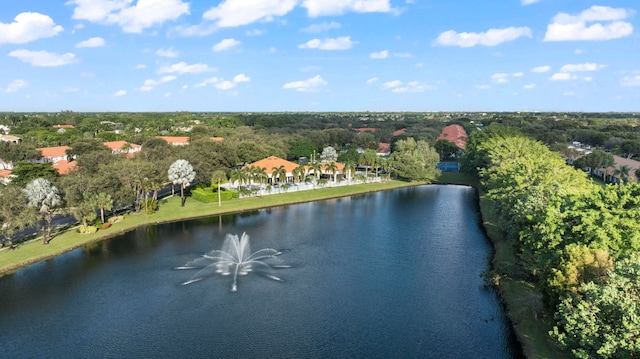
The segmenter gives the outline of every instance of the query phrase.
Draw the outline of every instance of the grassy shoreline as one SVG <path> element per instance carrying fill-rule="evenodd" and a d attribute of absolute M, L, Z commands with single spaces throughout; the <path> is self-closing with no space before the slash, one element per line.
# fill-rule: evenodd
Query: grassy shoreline
<path fill-rule="evenodd" d="M 125 214 L 125 220 L 114 223 L 111 228 L 91 234 L 79 234 L 73 228 L 55 236 L 48 245 L 42 245 L 41 239 L 36 239 L 20 244 L 16 250 L 5 249 L 0 251 L 0 277 L 32 264 L 52 258 L 86 245 L 101 241 L 136 229 L 143 226 L 187 220 L 260 209 L 314 201 L 331 199 L 367 193 L 426 184 L 422 182 L 411 182 L 391 181 L 381 183 L 377 182 L 347 186 L 320 188 L 313 190 L 294 192 L 288 192 L 260 197 L 252 197 L 223 202 L 220 208 L 217 203 L 207 204 L 188 199 L 185 207 L 180 207 L 180 196 L 162 200 L 157 212 L 151 215 L 137 214 Z"/>

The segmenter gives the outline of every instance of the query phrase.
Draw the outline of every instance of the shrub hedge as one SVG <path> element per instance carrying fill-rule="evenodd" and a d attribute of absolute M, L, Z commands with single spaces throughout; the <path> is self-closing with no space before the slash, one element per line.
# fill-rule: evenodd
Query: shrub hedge
<path fill-rule="evenodd" d="M 217 188 L 207 187 L 209 188 L 197 188 L 191 190 L 191 197 L 196 200 L 205 203 L 213 203 L 218 201 Z M 221 188 L 221 197 L 220 195 L 222 201 L 227 201 L 233 198 L 238 198 L 238 192 L 236 191 Z"/>

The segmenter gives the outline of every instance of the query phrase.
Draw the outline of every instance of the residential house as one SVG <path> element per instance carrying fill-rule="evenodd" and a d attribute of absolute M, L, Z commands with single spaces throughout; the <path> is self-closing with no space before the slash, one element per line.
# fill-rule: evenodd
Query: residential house
<path fill-rule="evenodd" d="M 50 162 L 55 164 L 57 162 L 63 160 L 68 160 L 67 156 L 66 151 L 71 148 L 68 146 L 57 146 L 55 147 L 51 147 L 39 148 L 35 149 L 40 151 L 42 155 L 40 159 L 34 162 L 38 163 L 45 163 Z"/>
<path fill-rule="evenodd" d="M 111 141 L 109 142 L 103 142 L 103 144 L 111 150 L 113 154 L 123 153 L 128 155 L 132 155 L 142 150 L 142 146 L 141 145 L 125 142 L 127 141 Z"/>
<path fill-rule="evenodd" d="M 274 168 L 279 168 L 280 166 L 284 166 L 286 173 L 286 181 L 278 180 L 277 182 L 293 182 L 293 170 L 299 166 L 299 164 L 289 161 L 283 159 L 275 156 L 271 156 L 266 158 L 244 166 L 244 168 L 255 166 L 259 168 L 264 168 L 268 176 L 268 181 L 272 183 L 273 182 L 272 175 Z"/>
<path fill-rule="evenodd" d="M 466 150 L 466 143 L 468 136 L 464 128 L 460 125 L 456 124 L 445 126 L 437 139 L 439 140 L 441 139 L 449 141 L 453 143 L 462 150 Z"/>
<path fill-rule="evenodd" d="M 72 161 L 70 162 L 66 160 L 59 160 L 52 165 L 53 168 L 57 170 L 57 171 L 60 175 L 64 175 L 69 174 L 69 173 L 77 168 L 77 161 Z"/>
<path fill-rule="evenodd" d="M 156 138 L 159 138 L 164 140 L 168 143 L 174 146 L 185 146 L 189 144 L 190 140 L 191 139 L 187 136 L 156 136 Z"/>
<path fill-rule="evenodd" d="M 0 172 L 0 183 L 6 185 L 10 182 L 10 179 L 12 171 L 10 170 L 1 169 Z"/>
<path fill-rule="evenodd" d="M 7 142 L 9 142 L 17 144 L 21 143 L 21 138 L 15 136 L 9 135 L 0 135 L 0 141 Z"/>
<path fill-rule="evenodd" d="M 386 156 L 390 155 L 391 151 L 391 144 L 389 143 L 384 143 L 382 142 L 378 144 L 378 148 L 376 152 L 376 155 L 381 156 Z"/>
<path fill-rule="evenodd" d="M 53 125 L 53 128 L 56 129 L 71 129 L 76 128 L 72 125 L 66 124 L 56 124 L 58 125 Z"/>

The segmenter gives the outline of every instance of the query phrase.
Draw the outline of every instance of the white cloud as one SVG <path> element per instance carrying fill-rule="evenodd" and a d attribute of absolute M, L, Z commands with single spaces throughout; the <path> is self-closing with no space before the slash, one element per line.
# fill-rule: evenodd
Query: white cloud
<path fill-rule="evenodd" d="M 486 84 L 481 84 L 483 85 L 476 85 L 476 88 L 480 90 L 486 90 L 491 88 L 491 86 Z"/>
<path fill-rule="evenodd" d="M 233 82 L 226 80 L 222 80 L 224 81 L 217 82 L 214 86 L 219 89 L 224 90 L 228 90 L 236 86 L 235 85 Z"/>
<path fill-rule="evenodd" d="M 599 70 L 605 68 L 606 66 L 601 64 L 593 63 L 586 63 L 582 64 L 569 64 L 562 66 L 560 72 L 590 72 Z"/>
<path fill-rule="evenodd" d="M 116 92 L 112 96 L 119 97 L 123 96 L 127 94 L 127 91 L 125 90 L 120 90 Z"/>
<path fill-rule="evenodd" d="M 370 54 L 370 58 L 373 59 L 387 59 L 389 54 L 387 50 L 383 50 L 379 52 L 374 52 Z"/>
<path fill-rule="evenodd" d="M 105 46 L 105 41 L 103 38 L 99 37 L 94 37 L 87 40 L 80 42 L 75 45 L 76 48 L 90 48 L 101 47 Z"/>
<path fill-rule="evenodd" d="M 58 54 L 45 51 L 32 51 L 22 49 L 18 50 L 15 50 L 9 53 L 9 56 L 18 58 L 22 61 L 38 67 L 55 67 L 75 63 L 76 59 L 73 53 Z"/>
<path fill-rule="evenodd" d="M 306 80 L 290 82 L 283 85 L 283 89 L 294 89 L 300 92 L 317 92 L 323 86 L 328 84 L 319 74 L 314 77 Z"/>
<path fill-rule="evenodd" d="M 604 6 L 593 6 L 577 15 L 570 15 L 566 13 L 559 13 L 553 18 L 552 23 L 547 26 L 547 30 L 544 41 L 598 41 L 615 39 L 631 35 L 633 32 L 633 26 L 630 22 L 621 21 L 633 15 L 633 11 L 629 10 Z"/>
<path fill-rule="evenodd" d="M 139 64 L 135 66 L 135 69 L 145 69 L 147 66 L 144 64 Z"/>
<path fill-rule="evenodd" d="M 405 84 L 402 81 L 396 80 L 388 82 L 382 84 L 382 89 L 390 89 L 393 93 L 423 92 L 428 89 L 434 89 L 434 87 L 423 84 L 417 81 L 412 81 Z"/>
<path fill-rule="evenodd" d="M 20 79 L 17 79 L 13 81 L 4 89 L 4 92 L 9 93 L 17 92 L 19 90 L 28 86 L 28 82 L 24 80 Z"/>
<path fill-rule="evenodd" d="M 306 8 L 309 16 L 314 17 L 332 15 L 340 15 L 349 11 L 362 13 L 373 12 L 391 12 L 392 10 L 389 0 L 304 0 L 302 3 L 302 7 Z"/>
<path fill-rule="evenodd" d="M 451 30 L 441 33 L 435 41 L 436 45 L 447 46 L 472 47 L 477 45 L 488 46 L 496 46 L 502 43 L 515 40 L 521 37 L 525 37 L 532 38 L 532 33 L 529 27 L 509 27 L 508 28 L 498 29 L 491 29 L 486 32 L 478 33 L 465 32 L 461 33 Z"/>
<path fill-rule="evenodd" d="M 311 33 L 318 33 L 326 31 L 333 29 L 337 29 L 341 27 L 341 24 L 338 23 L 334 21 L 330 21 L 332 22 L 326 22 L 315 24 L 313 24 L 305 28 L 301 29 L 302 32 Z"/>
<path fill-rule="evenodd" d="M 247 82 L 251 81 L 250 80 L 250 77 L 249 77 L 244 74 L 239 74 L 235 76 L 233 80 L 234 83 Z"/>
<path fill-rule="evenodd" d="M 382 84 L 382 88 L 387 89 L 398 87 L 402 85 L 402 81 L 397 80 L 393 80 L 395 81 L 386 82 Z"/>
<path fill-rule="evenodd" d="M 164 76 L 158 80 L 149 79 L 145 80 L 144 84 L 140 88 L 141 91 L 149 91 L 153 90 L 155 86 L 175 80 L 178 76 L 169 75 L 171 76 Z"/>
<path fill-rule="evenodd" d="M 250 82 L 250 78 L 244 74 L 239 74 L 234 77 L 232 81 L 226 80 L 222 78 L 214 77 L 207 79 L 200 83 L 194 85 L 193 87 L 196 88 L 204 87 L 208 85 L 213 85 L 217 88 L 221 90 L 228 90 L 233 88 L 239 83 Z"/>
<path fill-rule="evenodd" d="M 189 4 L 179 0 L 139 0 L 132 6 L 132 0 L 70 0 L 65 4 L 76 5 L 72 18 L 78 20 L 85 20 L 96 23 L 120 26 L 124 32 L 137 33 L 141 33 L 144 29 L 163 24 L 164 22 L 174 20 L 185 14 L 189 14 Z"/>
<path fill-rule="evenodd" d="M 216 70 L 211 68 L 206 64 L 199 63 L 190 65 L 185 62 L 180 62 L 167 66 L 162 66 L 157 72 L 161 74 L 166 73 L 176 73 L 181 75 L 189 73 L 190 74 L 194 74 L 212 71 Z"/>
<path fill-rule="evenodd" d="M 511 76 L 514 77 L 521 77 L 525 74 L 522 72 L 515 72 L 517 73 L 512 73 Z"/>
<path fill-rule="evenodd" d="M 635 87 L 640 86 L 640 75 L 636 75 L 638 76 L 626 77 L 622 78 L 620 81 L 621 85 L 627 87 Z"/>
<path fill-rule="evenodd" d="M 175 58 L 179 56 L 179 53 L 172 48 L 167 48 L 169 49 L 159 49 L 156 51 L 156 55 L 167 58 Z"/>
<path fill-rule="evenodd" d="M 298 0 L 224 0 L 217 6 L 210 9 L 203 14 L 203 19 L 207 20 L 214 21 L 218 27 L 235 27 L 249 24 L 258 21 L 272 21 L 275 16 L 282 16 L 292 11 L 297 4 Z"/>
<path fill-rule="evenodd" d="M 19 14 L 14 18 L 14 22 L 8 24 L 0 23 L 0 43 L 23 44 L 40 39 L 52 37 L 63 31 L 63 27 L 55 24 L 53 20 L 49 16 L 33 12 L 24 12 Z"/>
<path fill-rule="evenodd" d="M 232 38 L 226 38 L 228 39 L 224 39 L 218 43 L 213 46 L 212 50 L 216 52 L 224 51 L 238 46 L 242 43 L 241 42 Z"/>
<path fill-rule="evenodd" d="M 509 80 L 509 74 L 505 73 L 496 73 L 491 76 L 493 82 L 498 83 L 507 83 Z"/>
<path fill-rule="evenodd" d="M 540 1 L 541 0 L 521 0 L 521 4 L 524 6 L 530 5 L 536 3 Z"/>
<path fill-rule="evenodd" d="M 368 84 L 372 84 L 378 81 L 379 79 L 376 77 L 374 77 L 369 79 L 365 82 Z"/>
<path fill-rule="evenodd" d="M 543 73 L 547 72 L 551 70 L 551 67 L 546 65 L 542 66 L 540 66 L 532 68 L 531 71 L 537 73 Z"/>
<path fill-rule="evenodd" d="M 577 76 L 569 73 L 554 73 L 550 78 L 551 80 L 556 81 L 561 81 L 572 80 L 577 79 Z"/>
<path fill-rule="evenodd" d="M 523 86 L 523 89 L 532 89 L 536 87 L 536 84 L 527 84 Z"/>
<path fill-rule="evenodd" d="M 298 48 L 307 49 L 333 50 L 346 50 L 351 48 L 356 42 L 351 41 L 350 37 L 340 37 L 338 38 L 331 38 L 322 40 L 318 39 L 313 39 L 305 43 L 298 46 Z"/>

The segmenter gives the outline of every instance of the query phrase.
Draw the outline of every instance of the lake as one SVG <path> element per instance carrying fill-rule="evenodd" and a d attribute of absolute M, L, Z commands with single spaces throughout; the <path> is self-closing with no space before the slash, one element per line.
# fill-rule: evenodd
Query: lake
<path fill-rule="evenodd" d="M 0 356 L 8 358 L 36 357 L 139 358 L 516 358 L 523 356 L 495 291 L 484 284 L 481 274 L 488 269 L 493 248 L 481 229 L 476 190 L 466 186 L 429 185 L 281 207 L 218 217 L 145 227 L 22 269 L 0 279 Z M 277 282 L 255 272 L 238 278 L 238 292 L 231 292 L 232 277 L 215 275 L 188 285 L 181 285 L 196 272 L 175 269 L 214 249 L 219 249 L 228 233 L 240 235 L 248 233 L 253 251 L 269 247 L 283 252 L 277 259 L 291 268 L 269 270 L 283 280 Z"/>

